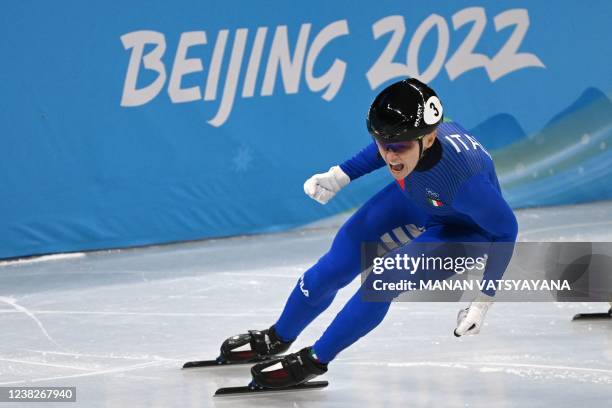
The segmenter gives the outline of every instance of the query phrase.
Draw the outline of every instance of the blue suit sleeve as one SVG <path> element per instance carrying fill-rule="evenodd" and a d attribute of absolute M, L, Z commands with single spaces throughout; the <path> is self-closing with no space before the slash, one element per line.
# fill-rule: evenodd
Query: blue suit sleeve
<path fill-rule="evenodd" d="M 485 284 L 490 280 L 494 281 L 501 279 L 511 259 L 518 232 L 518 223 L 512 210 L 502 196 L 500 191 L 492 184 L 487 175 L 481 173 L 469 179 L 462 185 L 453 202 L 453 207 L 458 211 L 467 215 L 483 229 L 490 236 L 492 243 L 488 257 L 483 279 Z M 486 294 L 490 296 L 495 295 L 495 290 L 482 290 Z"/>
<path fill-rule="evenodd" d="M 341 169 L 348 175 L 351 181 L 380 168 L 385 166 L 385 162 L 380 155 L 376 143 L 373 142 L 364 148 L 353 157 L 340 164 Z"/>

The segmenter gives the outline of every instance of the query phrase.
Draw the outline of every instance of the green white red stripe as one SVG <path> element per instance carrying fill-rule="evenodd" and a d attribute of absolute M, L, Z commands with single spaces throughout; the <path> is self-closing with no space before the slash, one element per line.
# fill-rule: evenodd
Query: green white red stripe
<path fill-rule="evenodd" d="M 429 197 L 427 198 L 430 204 L 435 207 L 439 207 L 443 206 L 443 203 L 441 201 L 433 199 Z"/>

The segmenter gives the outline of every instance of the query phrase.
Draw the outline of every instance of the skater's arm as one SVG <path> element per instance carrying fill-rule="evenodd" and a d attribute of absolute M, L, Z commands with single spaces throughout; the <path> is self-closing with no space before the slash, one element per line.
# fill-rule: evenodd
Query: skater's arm
<path fill-rule="evenodd" d="M 348 175 L 351 181 L 380 168 L 386 165 L 382 157 L 380 156 L 378 148 L 374 141 L 351 158 L 340 164 L 340 168 Z"/>
<path fill-rule="evenodd" d="M 518 231 L 518 225 L 514 213 L 500 193 L 493 185 L 485 174 L 479 174 L 465 182 L 462 186 L 453 202 L 453 207 L 468 216 L 490 235 L 491 241 L 495 243 L 489 251 L 486 268 L 483 279 L 485 283 L 490 280 L 495 281 L 502 277 L 511 259 Z M 490 296 L 494 295 L 496 291 L 484 289 L 484 293 Z"/>

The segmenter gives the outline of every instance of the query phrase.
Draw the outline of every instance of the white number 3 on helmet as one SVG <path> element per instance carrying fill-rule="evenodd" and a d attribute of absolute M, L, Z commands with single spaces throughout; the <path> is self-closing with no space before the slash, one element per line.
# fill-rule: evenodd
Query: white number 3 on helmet
<path fill-rule="evenodd" d="M 443 109 L 441 103 L 437 96 L 431 96 L 426 102 L 425 104 L 423 118 L 426 124 L 431 125 L 438 123 L 442 119 Z"/>

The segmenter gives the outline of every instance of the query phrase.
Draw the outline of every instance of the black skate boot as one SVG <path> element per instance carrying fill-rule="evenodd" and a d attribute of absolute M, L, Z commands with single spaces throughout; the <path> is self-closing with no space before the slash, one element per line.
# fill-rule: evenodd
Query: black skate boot
<path fill-rule="evenodd" d="M 221 353 L 219 358 L 225 362 L 233 363 L 265 360 L 277 354 L 280 354 L 288 350 L 292 342 L 283 342 L 277 335 L 273 325 L 268 329 L 260 331 L 256 330 L 249 330 L 248 333 L 233 336 L 224 341 L 221 347 Z"/>
<path fill-rule="evenodd" d="M 248 386 L 253 389 L 260 388 L 283 388 L 293 386 L 304 383 L 319 375 L 321 375 L 327 372 L 327 365 L 318 361 L 313 355 L 311 347 L 307 347 L 296 353 L 292 353 L 280 358 L 256 364 L 251 369 L 253 380 Z"/>

